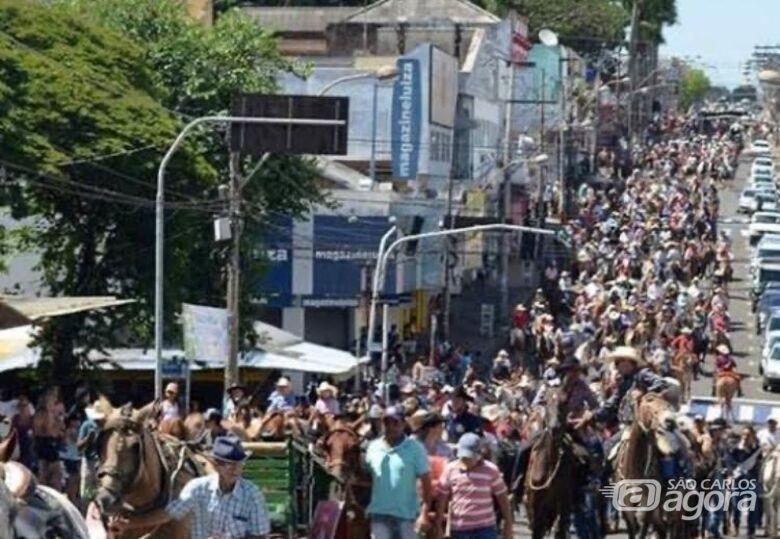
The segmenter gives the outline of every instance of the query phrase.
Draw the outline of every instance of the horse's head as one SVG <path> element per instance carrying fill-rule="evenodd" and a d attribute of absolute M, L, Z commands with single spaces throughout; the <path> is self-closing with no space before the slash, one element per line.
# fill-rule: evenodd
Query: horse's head
<path fill-rule="evenodd" d="M 127 495 L 138 481 L 141 474 L 145 458 L 145 437 L 149 435 L 143 423 L 138 420 L 138 414 L 134 412 L 130 404 L 118 409 L 104 408 L 111 411 L 106 413 L 106 422 L 98 438 L 100 465 L 98 472 L 98 489 L 95 501 L 103 514 L 109 515 L 118 513 L 123 507 Z"/>
<path fill-rule="evenodd" d="M 275 412 L 270 415 L 260 434 L 261 438 L 269 440 L 278 440 L 284 438 L 286 423 L 286 418 L 284 412 Z"/>
<path fill-rule="evenodd" d="M 338 424 L 323 437 L 320 446 L 325 453 L 327 465 L 330 472 L 335 476 L 340 478 L 344 477 L 344 471 L 354 472 L 360 468 L 360 437 L 354 429 L 346 425 Z"/>

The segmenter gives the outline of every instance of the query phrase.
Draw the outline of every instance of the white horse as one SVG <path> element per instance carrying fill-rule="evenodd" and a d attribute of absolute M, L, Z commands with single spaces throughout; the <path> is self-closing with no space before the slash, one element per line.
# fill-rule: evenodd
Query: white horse
<path fill-rule="evenodd" d="M 778 513 L 780 510 L 780 446 L 772 450 L 764 459 L 761 471 L 761 480 L 763 488 L 763 510 L 766 516 L 766 526 L 765 531 L 768 537 L 773 538 L 777 537 Z"/>

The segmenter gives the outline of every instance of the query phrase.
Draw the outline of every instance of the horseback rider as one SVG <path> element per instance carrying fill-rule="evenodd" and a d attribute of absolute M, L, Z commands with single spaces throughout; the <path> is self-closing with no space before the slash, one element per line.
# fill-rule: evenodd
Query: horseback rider
<path fill-rule="evenodd" d="M 736 363 L 728 346 L 724 344 L 721 344 L 716 347 L 715 370 L 715 375 L 712 379 L 712 394 L 714 397 L 717 380 L 722 376 L 732 376 L 738 383 L 737 396 L 742 396 L 741 378 L 736 370 Z"/>

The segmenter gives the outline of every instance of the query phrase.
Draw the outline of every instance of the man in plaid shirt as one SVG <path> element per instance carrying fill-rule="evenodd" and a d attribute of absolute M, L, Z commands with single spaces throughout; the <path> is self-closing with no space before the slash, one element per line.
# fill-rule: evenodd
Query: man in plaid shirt
<path fill-rule="evenodd" d="M 121 518 L 113 519 L 110 524 L 112 529 L 118 531 L 162 525 L 173 519 L 181 519 L 192 515 L 190 538 L 195 539 L 264 539 L 270 531 L 270 523 L 264 498 L 257 486 L 241 477 L 244 463 L 249 456 L 244 450 L 239 439 L 225 436 L 216 438 L 211 454 L 218 473 L 191 480 L 182 490 L 178 497 L 170 502 L 166 508 L 129 520 Z"/>

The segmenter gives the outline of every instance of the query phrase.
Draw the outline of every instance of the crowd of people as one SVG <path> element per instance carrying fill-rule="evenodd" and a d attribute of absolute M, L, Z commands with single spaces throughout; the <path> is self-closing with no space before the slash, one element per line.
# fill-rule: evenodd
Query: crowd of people
<path fill-rule="evenodd" d="M 633 148 L 631 170 L 616 166 L 607 185 L 581 185 L 576 194 L 577 213 L 564 226 L 572 247 L 572 260 L 550 260 L 544 269 L 541 285 L 531 300 L 517 305 L 507 346 L 486 366 L 480 356 L 446 343 L 411 362 L 396 356 L 388 372 L 346 398 L 347 387 L 321 380 L 304 395 L 296 395 L 289 379 L 280 376 L 263 407 L 267 419 L 276 411 L 305 418 L 313 414 L 357 420 L 364 445 L 365 466 L 372 479 L 371 500 L 367 509 L 375 539 L 410 539 L 423 532 L 438 536 L 447 520 L 452 539 L 512 538 L 514 511 L 511 498 L 520 496 L 530 448 L 543 430 L 545 405 L 553 392 L 559 398 L 580 459 L 574 525 L 581 539 L 603 536 L 596 502 L 598 490 L 610 480 L 610 459 L 625 427 L 633 422 L 637 396 L 657 392 L 678 406 L 685 397 L 685 368 L 692 375 L 732 376 L 736 369 L 730 337 L 729 292 L 731 238 L 718 230 L 719 190 L 724 181 L 723 164 L 735 162 L 741 142 L 733 125 L 723 124 L 702 135 L 680 120 L 665 122 L 652 144 Z M 96 443 L 101 417 L 88 390 L 81 387 L 67 410 L 56 387 L 44 393 L 34 408 L 24 393 L 4 403 L 0 412 L 19 435 L 18 459 L 37 473 L 40 482 L 62 490 L 81 506 L 90 499 L 98 459 Z M 195 513 L 203 538 L 213 517 L 200 513 L 222 487 L 234 489 L 246 455 L 239 442 L 226 436 L 225 420 L 234 416 L 250 396 L 246 387 L 230 386 L 223 404 L 206 410 L 204 443 L 214 455 L 227 462 L 216 478 L 190 485 L 167 508 L 164 519 Z M 727 474 L 738 466 L 751 477 L 757 477 L 761 459 L 780 442 L 780 433 L 772 420 L 758 435 L 749 425 L 732 436 L 728 418 L 710 422 L 698 417 L 678 425 L 689 432 L 714 469 Z M 259 536 L 268 526 L 261 493 L 241 486 L 242 503 L 261 507 L 246 517 Z M 718 538 L 727 522 L 738 531 L 742 515 L 737 511 L 707 513 L 700 527 Z M 161 420 L 183 418 L 178 385 L 168 384 L 161 405 Z M 691 464 L 681 452 L 661 466 L 669 478 L 691 476 Z M 511 474 L 497 462 L 507 443 L 518 448 Z M 753 536 L 761 518 L 760 507 L 747 513 L 747 535 Z M 611 510 L 606 528 L 616 528 L 619 516 Z M 137 525 L 120 519 L 113 523 L 118 529 Z M 602 155 L 604 167 L 612 165 L 608 152 Z"/>

